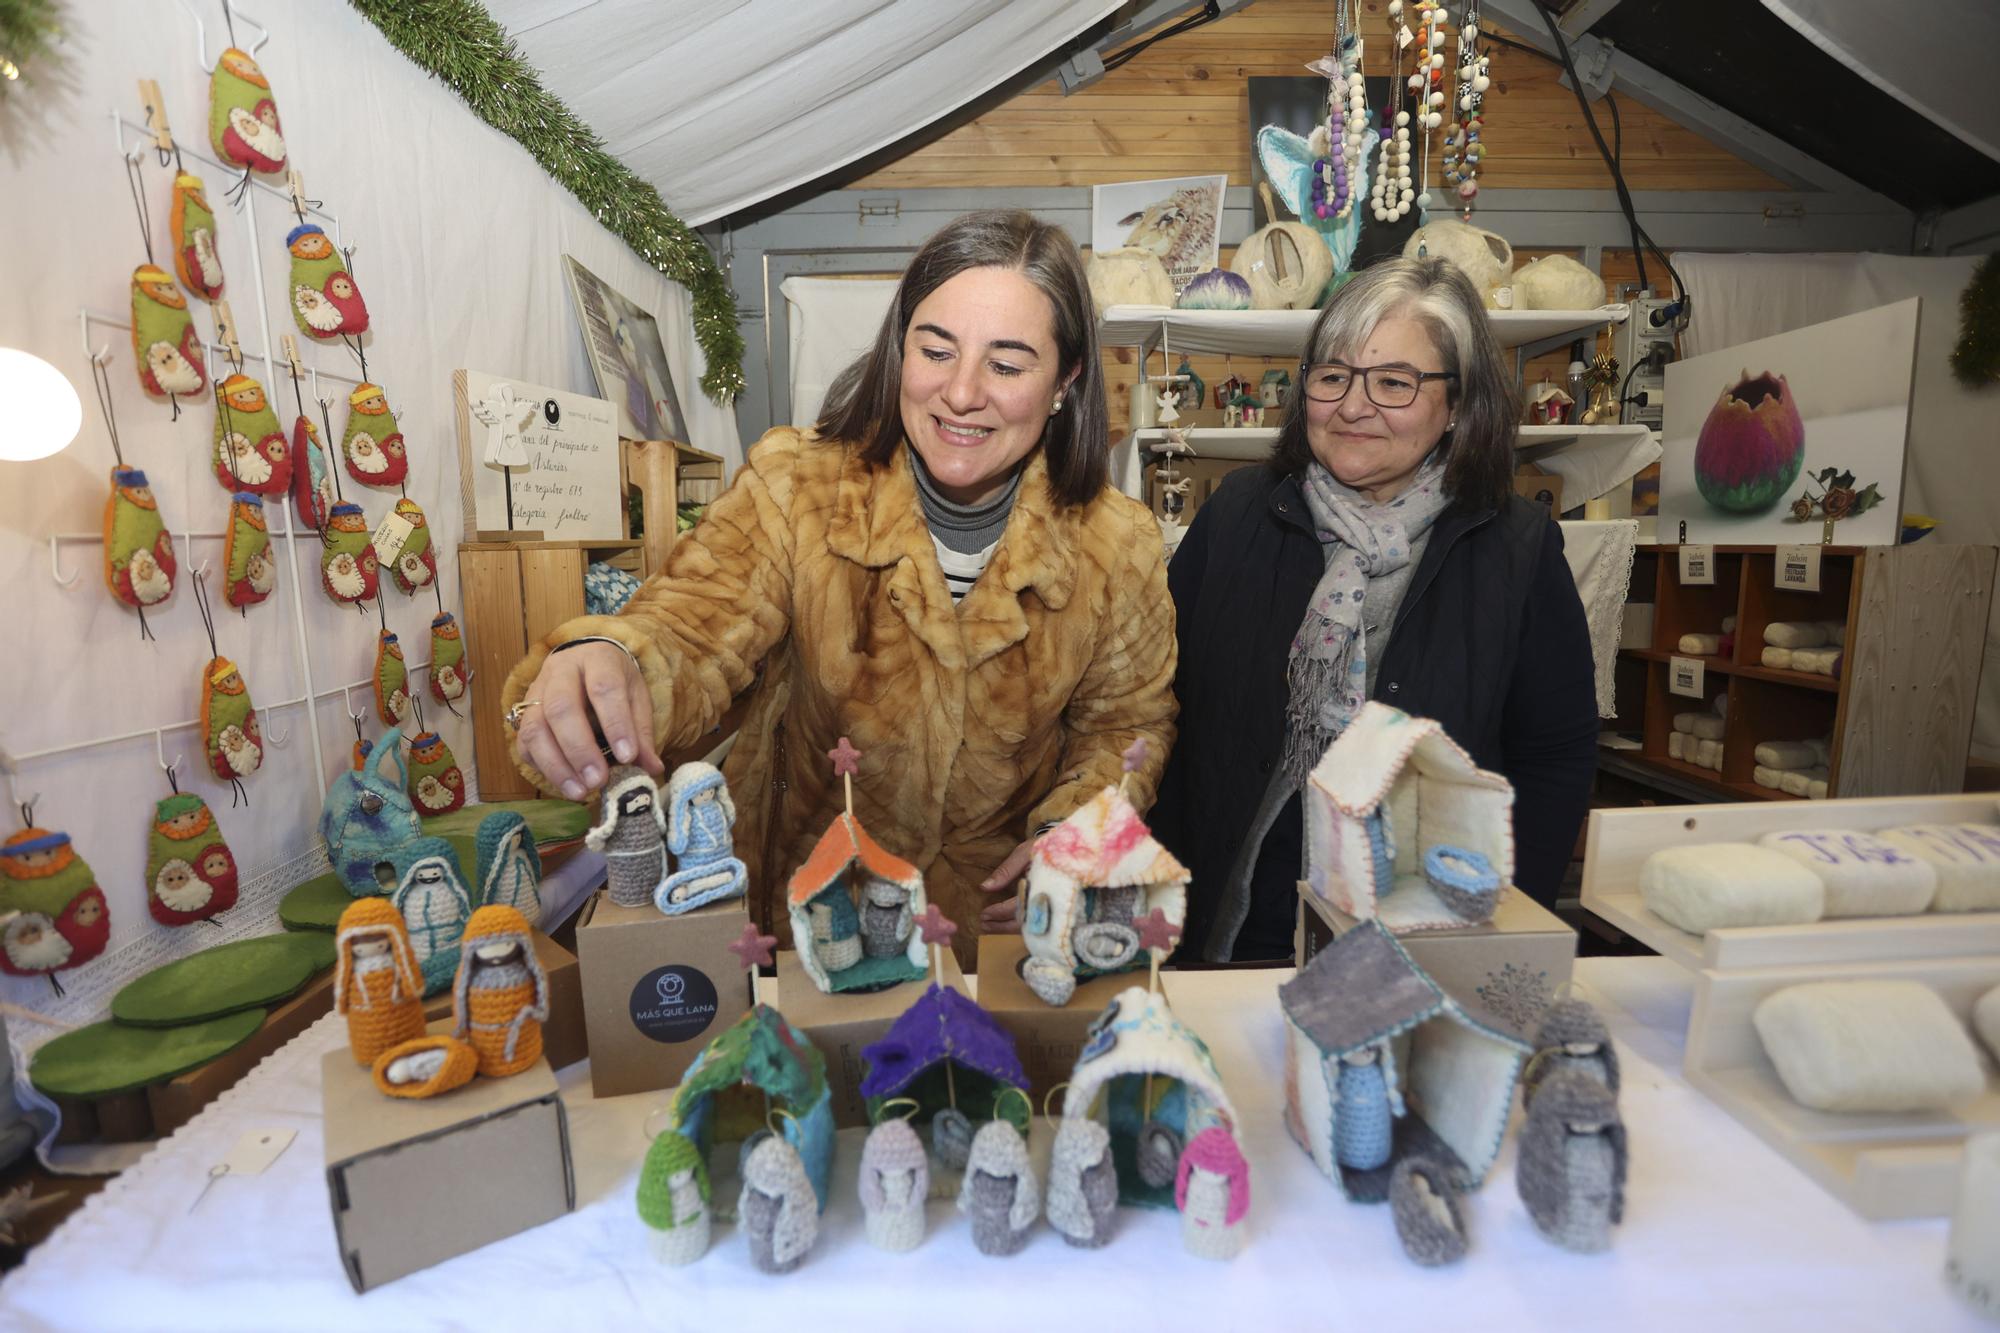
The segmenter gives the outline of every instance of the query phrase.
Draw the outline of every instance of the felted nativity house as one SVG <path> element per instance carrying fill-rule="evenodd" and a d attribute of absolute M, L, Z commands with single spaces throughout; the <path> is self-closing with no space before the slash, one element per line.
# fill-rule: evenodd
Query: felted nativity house
<path fill-rule="evenodd" d="M 1165 996 L 1138 985 L 1122 991 L 1094 1022 L 1069 1082 L 1062 1109 L 1063 1124 L 1079 1118 L 1096 1118 L 1108 1128 L 1121 1204 L 1174 1209 L 1176 1176 L 1184 1149 L 1203 1131 L 1217 1126 L 1232 1135 L 1236 1118 L 1206 1045 L 1172 1013 Z"/>
<path fill-rule="evenodd" d="M 876 844 L 854 816 L 845 812 L 837 816 L 789 883 L 788 905 L 794 940 L 803 968 L 823 992 L 872 991 L 928 976 L 927 948 L 913 922 L 928 906 L 920 870 Z"/>
<path fill-rule="evenodd" d="M 1291 1134 L 1350 1199 L 1372 1203 L 1386 1199 L 1394 1165 L 1405 1156 L 1428 1155 L 1440 1160 L 1462 1189 L 1482 1184 L 1498 1154 L 1509 1117 L 1516 1078 L 1531 1052 L 1528 1044 L 1476 1022 L 1421 969 L 1380 921 L 1363 921 L 1324 947 L 1305 969 L 1278 989 L 1286 1022 L 1285 1121 Z M 1341 1125 L 1344 1105 L 1381 1123 L 1386 1108 L 1370 1105 L 1343 1082 L 1343 1057 L 1357 1057 L 1386 1074 L 1385 1100 L 1393 1109 L 1387 1158 L 1368 1170 L 1342 1166 L 1339 1146 L 1350 1141 L 1352 1126 Z"/>
<path fill-rule="evenodd" d="M 949 1106 L 957 1106 L 973 1124 L 1004 1117 L 1026 1138 L 1029 1122 L 1028 1079 L 1018 1057 L 1014 1038 L 994 1017 L 961 992 L 934 984 L 894 1021 L 886 1036 L 862 1049 L 867 1071 L 859 1086 L 872 1122 L 878 1120 L 885 1102 L 898 1097 L 912 1098 L 920 1108 L 910 1119 L 922 1125 Z M 1005 1095 L 1010 1087 L 1023 1093 L 1017 1098 Z"/>
<path fill-rule="evenodd" d="M 710 1042 L 688 1069 L 674 1098 L 669 1127 L 691 1141 L 708 1162 L 716 1145 L 743 1141 L 768 1128 L 778 1132 L 799 1153 L 823 1213 L 828 1201 L 835 1126 L 824 1058 L 807 1037 L 770 1006 L 759 1004 Z"/>
<path fill-rule="evenodd" d="M 1074 992 L 1077 979 L 1146 966 L 1150 958 L 1140 946 L 1137 922 L 1157 908 L 1176 928 L 1184 924 L 1189 871 L 1152 837 L 1141 817 L 1116 787 L 1108 787 L 1037 841 L 1028 872 L 1028 898 L 1022 932 L 1029 956 L 1021 975 L 1032 990 L 1051 1006 L 1065 1005 Z M 1163 962 L 1171 946 L 1155 950 Z"/>
<path fill-rule="evenodd" d="M 1503 893 L 1514 875 L 1513 790 L 1504 777 L 1479 769 L 1438 723 L 1370 700 L 1332 744 L 1308 777 L 1304 798 L 1308 889 L 1342 912 L 1359 920 L 1377 918 L 1394 932 L 1457 927 L 1466 923 L 1433 892 L 1424 875 L 1424 856 L 1435 847 L 1459 848 L 1482 855 L 1497 873 Z"/>

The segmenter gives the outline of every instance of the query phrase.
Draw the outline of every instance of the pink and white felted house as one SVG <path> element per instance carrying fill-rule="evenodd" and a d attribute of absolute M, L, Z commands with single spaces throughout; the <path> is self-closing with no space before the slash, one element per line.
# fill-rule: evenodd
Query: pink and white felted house
<path fill-rule="evenodd" d="M 1175 928 L 1184 925 L 1189 871 L 1152 837 L 1146 824 L 1116 787 L 1108 787 L 1038 840 L 1028 871 L 1028 898 L 1022 931 L 1029 955 L 1022 974 L 1029 987 L 1047 1003 L 1059 1007 L 1069 1001 L 1078 978 L 1148 965 L 1148 950 L 1141 947 L 1137 922 L 1157 908 Z M 1153 950 L 1164 960 L 1171 947 Z"/>
<path fill-rule="evenodd" d="M 1357 920 L 1378 919 L 1393 932 L 1460 927 L 1465 924 L 1431 889 L 1423 874 L 1424 853 L 1441 844 L 1484 854 L 1506 887 L 1514 873 L 1513 790 L 1506 778 L 1480 769 L 1435 720 L 1416 717 L 1371 700 L 1332 744 L 1308 777 L 1304 798 L 1308 890 Z"/>

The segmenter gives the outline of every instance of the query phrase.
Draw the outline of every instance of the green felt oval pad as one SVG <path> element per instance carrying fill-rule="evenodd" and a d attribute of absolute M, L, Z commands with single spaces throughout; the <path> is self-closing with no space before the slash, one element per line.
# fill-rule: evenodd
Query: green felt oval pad
<path fill-rule="evenodd" d="M 87 1026 L 51 1040 L 34 1053 L 30 1070 L 30 1081 L 46 1095 L 90 1099 L 127 1092 L 169 1079 L 217 1058 L 243 1043 L 263 1025 L 267 1011 L 254 1007 L 201 1023 L 169 1028 L 140 1028 L 109 1021 Z"/>
<path fill-rule="evenodd" d="M 424 835 L 451 839 L 464 838 L 470 846 L 480 824 L 487 816 L 499 812 L 519 813 L 527 823 L 537 845 L 543 846 L 582 838 L 594 821 L 595 812 L 592 806 L 554 799 L 532 799 L 517 801 L 469 804 L 451 813 L 422 820 Z M 465 864 L 469 873 L 473 867 L 468 859 Z"/>
<path fill-rule="evenodd" d="M 175 1027 L 274 1003 L 293 994 L 334 961 L 335 943 L 330 934 L 290 932 L 237 941 L 197 953 L 157 968 L 126 985 L 112 998 L 111 1015 L 117 1023 L 157 1029 Z"/>
<path fill-rule="evenodd" d="M 335 932 L 341 913 L 356 900 L 348 891 L 337 873 L 331 872 L 296 886 L 281 899 L 278 912 L 280 923 L 289 931 Z"/>

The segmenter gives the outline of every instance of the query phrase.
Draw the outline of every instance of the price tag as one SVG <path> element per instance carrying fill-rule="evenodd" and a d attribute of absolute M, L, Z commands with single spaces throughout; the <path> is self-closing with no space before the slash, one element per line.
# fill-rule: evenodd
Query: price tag
<path fill-rule="evenodd" d="M 1669 689 L 1672 694 L 1699 699 L 1705 699 L 1705 663 L 1701 658 L 1674 655 L 1669 658 Z"/>
<path fill-rule="evenodd" d="M 394 564 L 402 549 L 414 531 L 415 526 L 411 521 L 392 510 L 383 519 L 373 534 L 372 541 L 379 565 L 386 567 Z"/>
<path fill-rule="evenodd" d="M 1817 545 L 1799 544 L 1776 547 L 1775 564 L 1775 587 L 1779 590 L 1817 592 L 1821 590 L 1821 548 Z"/>
<path fill-rule="evenodd" d="M 1679 548 L 1679 568 L 1680 582 L 1684 585 L 1713 585 L 1715 581 L 1714 554 L 1712 545 L 1683 544 Z"/>

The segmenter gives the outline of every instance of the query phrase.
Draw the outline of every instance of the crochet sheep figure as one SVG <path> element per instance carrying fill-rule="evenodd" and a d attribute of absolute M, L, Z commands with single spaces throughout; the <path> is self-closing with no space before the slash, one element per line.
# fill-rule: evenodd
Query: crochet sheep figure
<path fill-rule="evenodd" d="M 1583 1000 L 1567 999 L 1548 1008 L 1534 1042 L 1535 1053 L 1522 1077 L 1524 1106 L 1532 1104 L 1538 1088 L 1551 1076 L 1561 1071 L 1578 1071 L 1599 1081 L 1615 1099 L 1620 1087 L 1619 1063 L 1615 1047 L 1599 1014 Z"/>
<path fill-rule="evenodd" d="M 1109 1131 L 1100 1121 L 1083 1118 L 1066 1118 L 1061 1121 L 1051 1153 L 1046 1208 L 1049 1223 L 1074 1247 L 1092 1249 L 1101 1247 L 1110 1241 L 1118 1200 L 1118 1187 Z"/>
<path fill-rule="evenodd" d="M 906 1120 L 892 1117 L 881 1122 L 869 1133 L 863 1148 L 859 1181 L 859 1191 L 869 1243 L 888 1252 L 906 1252 L 917 1248 L 923 1240 L 926 1223 L 925 1208 L 929 1187 L 928 1163 L 922 1140 Z"/>
<path fill-rule="evenodd" d="M 680 1267 L 696 1260 L 708 1249 L 711 1227 L 711 1185 L 706 1166 L 696 1145 L 680 1133 L 662 1132 L 649 1147 L 640 1177 L 637 1205 L 640 1217 L 651 1232 L 654 1256 L 664 1263 Z"/>
<path fill-rule="evenodd" d="M 1181 1212 L 1184 1249 L 1195 1256 L 1219 1261 L 1234 1258 L 1244 1247 L 1247 1229 L 1243 1224 L 1249 1205 L 1248 1164 L 1229 1130 L 1215 1125 L 1196 1135 L 1181 1158 L 1176 1176 L 1175 1201 Z"/>
<path fill-rule="evenodd" d="M 753 1264 L 765 1273 L 782 1274 L 798 1268 L 818 1238 L 818 1203 L 801 1156 L 789 1142 L 773 1134 L 758 1140 L 745 1159 L 737 1214 L 747 1239 Z"/>
<path fill-rule="evenodd" d="M 1010 1256 L 1024 1248 L 1040 1211 L 1039 1189 L 1025 1141 L 1011 1123 L 998 1118 L 983 1126 L 973 1140 L 957 1205 L 970 1216 L 974 1242 L 983 1255 Z"/>
<path fill-rule="evenodd" d="M 387 899 L 375 897 L 356 900 L 343 911 L 336 930 L 335 1007 L 346 1019 L 350 1048 L 358 1065 L 371 1068 L 383 1052 L 425 1035 L 422 975 L 401 917 Z"/>
<path fill-rule="evenodd" d="M 489 1077 L 507 1077 L 530 1068 L 542 1057 L 542 1024 L 549 1018 L 549 989 L 546 974 L 535 953 L 528 922 L 513 908 L 497 905 L 481 907 L 466 924 L 453 990 L 454 1036 L 469 1043 L 477 1053 L 479 1073 Z"/>
<path fill-rule="evenodd" d="M 653 901 L 664 914 L 677 915 L 719 900 L 742 895 L 747 887 L 747 871 L 742 861 L 734 856 L 732 830 L 736 812 L 720 770 L 704 762 L 689 762 L 675 769 L 667 786 L 667 844 L 679 867 L 664 880 Z"/>
<path fill-rule="evenodd" d="M 657 788 L 651 777 L 635 765 L 614 765 L 602 794 L 601 821 L 586 833 L 586 845 L 606 856 L 608 897 L 617 906 L 634 907 L 653 902 L 667 881 L 668 864 L 665 840 L 665 817 L 659 806 Z"/>
<path fill-rule="evenodd" d="M 1420 1266 L 1437 1267 L 1462 1259 L 1468 1245 L 1462 1208 L 1447 1171 L 1431 1157 L 1407 1157 L 1397 1163 L 1391 1178 L 1389 1198 L 1398 1235 L 1409 1258 Z"/>
<path fill-rule="evenodd" d="M 1599 1252 L 1609 1247 L 1611 1228 L 1622 1220 L 1627 1166 L 1626 1131 L 1610 1090 L 1588 1073 L 1566 1069 L 1546 1077 L 1534 1095 L 1521 1136 L 1516 1176 L 1519 1193 L 1535 1226 L 1552 1242 L 1579 1253 Z"/>

